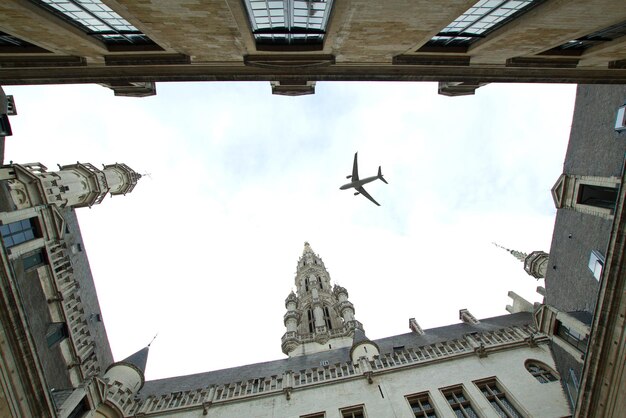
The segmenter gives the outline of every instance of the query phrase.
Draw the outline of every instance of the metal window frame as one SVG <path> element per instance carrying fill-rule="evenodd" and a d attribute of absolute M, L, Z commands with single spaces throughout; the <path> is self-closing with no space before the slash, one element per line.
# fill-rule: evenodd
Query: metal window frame
<path fill-rule="evenodd" d="M 430 47 L 435 46 L 468 46 L 477 41 L 485 37 L 490 33 L 505 25 L 512 20 L 519 17 L 545 0 L 499 0 L 499 3 L 493 6 L 484 7 L 488 2 L 494 0 L 479 0 L 471 7 L 455 19 L 429 41 L 426 45 Z M 510 8 L 514 11 L 500 20 L 497 19 L 501 16 L 495 17 L 494 22 L 489 26 L 476 30 L 472 30 L 472 27 L 477 26 L 484 22 L 486 19 L 493 18 L 495 13 L 506 9 L 505 6 L 512 1 L 524 2 L 527 3 L 518 8 Z M 456 25 L 466 21 L 467 24 L 456 31 Z M 489 9 L 481 14 L 474 13 L 481 9 Z M 467 20 L 472 16 L 479 16 L 473 20 Z"/>
<path fill-rule="evenodd" d="M 123 21 L 125 25 L 134 28 L 134 30 L 121 30 L 117 29 L 104 19 L 95 14 L 81 3 L 76 0 L 64 0 L 64 2 L 69 3 L 80 9 L 81 13 L 87 13 L 89 16 L 108 28 L 108 30 L 100 31 L 94 31 L 86 25 L 58 8 L 54 7 L 55 0 L 29 0 L 32 2 L 45 9 L 82 30 L 87 34 L 96 38 L 107 44 L 155 44 L 152 40 L 123 17 L 103 3 L 99 0 L 92 0 L 95 2 L 100 2 L 101 6 L 107 8 L 107 12 L 116 15 L 116 19 Z M 112 38 L 117 36 L 117 39 Z"/>
<path fill-rule="evenodd" d="M 599 44 L 612 41 L 618 38 L 626 35 L 626 20 L 617 24 L 596 31 L 582 37 L 571 40 L 552 49 L 560 51 L 565 50 L 573 50 L 582 51 Z"/>
<path fill-rule="evenodd" d="M 244 4 L 254 38 L 258 45 L 300 45 L 323 44 L 335 0 L 244 0 Z M 311 18 L 319 18 L 312 15 L 315 11 L 311 6 L 316 3 L 324 3 L 325 5 L 320 23 L 310 23 Z M 298 7 L 300 3 L 307 4 L 308 14 L 305 22 L 297 22 L 298 18 L 303 17 L 297 12 L 305 9 Z M 265 3 L 266 16 L 255 16 L 255 11 L 264 9 L 254 8 L 252 3 L 257 4 Z M 282 3 L 282 7 L 272 7 L 269 3 Z M 282 14 L 275 12 L 282 9 Z M 267 22 L 261 21 L 267 19 Z"/>

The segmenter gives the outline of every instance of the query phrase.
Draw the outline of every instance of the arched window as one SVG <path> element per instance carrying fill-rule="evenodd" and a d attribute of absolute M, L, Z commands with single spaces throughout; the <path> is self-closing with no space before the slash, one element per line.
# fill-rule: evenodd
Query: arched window
<path fill-rule="evenodd" d="M 332 327 L 329 310 L 328 307 L 324 307 L 324 319 L 327 329 L 331 331 Z"/>
<path fill-rule="evenodd" d="M 308 311 L 307 309 L 308 318 L 308 322 L 309 332 L 312 333 L 314 332 L 315 328 L 315 321 L 313 312 L 310 308 Z"/>
<path fill-rule="evenodd" d="M 558 380 L 556 376 L 544 365 L 541 363 L 533 361 L 528 361 L 526 364 L 526 369 L 541 383 L 546 383 Z"/>
<path fill-rule="evenodd" d="M 323 285 L 321 276 L 318 276 L 317 278 L 320 290 L 321 289 L 323 289 Z"/>

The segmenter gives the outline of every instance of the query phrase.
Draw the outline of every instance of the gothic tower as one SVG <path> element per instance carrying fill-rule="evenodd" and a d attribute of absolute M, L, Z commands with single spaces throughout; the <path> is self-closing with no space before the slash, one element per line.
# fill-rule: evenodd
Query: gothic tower
<path fill-rule="evenodd" d="M 12 200 L 17 210 L 44 204 L 49 204 L 61 207 L 90 207 L 101 202 L 107 194 L 116 195 L 125 194 L 133 190 L 141 176 L 125 164 L 116 164 L 105 165 L 101 171 L 90 163 L 78 163 L 59 167 L 59 171 L 51 172 L 46 171 L 46 167 L 39 163 L 21 164 L 12 164 L 0 167 L 0 180 L 8 180 L 9 189 Z"/>
<path fill-rule="evenodd" d="M 282 351 L 291 357 L 305 354 L 309 354 L 342 347 L 351 347 L 353 343 L 353 336 L 356 329 L 362 330 L 362 324 L 355 319 L 355 312 L 352 304 L 348 299 L 348 293 L 345 288 L 335 285 L 331 287 L 330 277 L 321 258 L 313 252 L 308 242 L 305 242 L 303 253 L 298 262 L 295 280 L 296 294 L 292 291 L 286 299 L 285 304 L 287 311 L 284 317 L 286 331 L 282 338 Z"/>

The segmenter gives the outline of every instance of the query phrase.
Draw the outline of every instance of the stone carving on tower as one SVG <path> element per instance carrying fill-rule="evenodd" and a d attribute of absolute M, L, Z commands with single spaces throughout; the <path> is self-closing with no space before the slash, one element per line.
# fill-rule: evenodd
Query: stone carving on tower
<path fill-rule="evenodd" d="M 142 176 L 126 165 L 118 163 L 103 166 L 101 170 L 91 164 L 77 162 L 76 164 L 60 166 L 58 171 L 48 172 L 46 167 L 40 163 L 18 164 L 11 164 L 0 167 L 0 180 L 7 180 L 10 195 L 16 210 L 47 204 L 63 207 L 90 207 L 101 202 L 107 194 L 116 195 L 121 195 L 131 192 Z"/>
<path fill-rule="evenodd" d="M 348 300 L 348 293 L 346 289 L 337 285 L 331 286 L 330 277 L 321 258 L 313 252 L 307 241 L 304 247 L 303 253 L 298 262 L 295 280 L 296 294 L 292 291 L 285 300 L 285 304 L 287 311 L 284 317 L 286 331 L 282 338 L 282 351 L 290 357 L 344 347 L 352 347 L 354 331 L 358 329 L 362 330 L 362 324 L 355 319 L 354 305 Z"/>
<path fill-rule="evenodd" d="M 492 243 L 497 247 L 505 250 L 514 256 L 515 258 L 524 263 L 524 269 L 528 275 L 530 275 L 537 279 L 545 278 L 549 256 L 549 254 L 543 251 L 534 251 L 528 254 L 515 250 L 511 250 L 495 243 Z"/>

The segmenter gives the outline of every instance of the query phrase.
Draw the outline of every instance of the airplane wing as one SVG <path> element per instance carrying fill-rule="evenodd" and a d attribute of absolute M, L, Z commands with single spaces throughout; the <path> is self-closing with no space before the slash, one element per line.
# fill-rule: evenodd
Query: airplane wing
<path fill-rule="evenodd" d="M 353 170 L 351 178 L 351 181 L 357 181 L 359 180 L 358 169 L 357 156 L 358 152 L 356 152 L 354 157 Z"/>
<path fill-rule="evenodd" d="M 380 205 L 372 196 L 367 193 L 363 187 L 357 187 L 356 190 L 365 197 L 369 199 L 371 201 L 378 206 L 380 206 Z"/>

